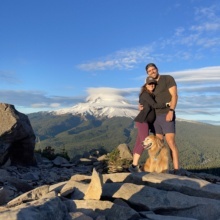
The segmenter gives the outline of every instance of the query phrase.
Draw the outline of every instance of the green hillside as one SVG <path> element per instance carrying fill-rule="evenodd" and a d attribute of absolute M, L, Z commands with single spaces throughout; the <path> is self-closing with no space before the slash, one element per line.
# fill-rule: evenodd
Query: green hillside
<path fill-rule="evenodd" d="M 181 164 L 185 167 L 195 166 L 200 168 L 205 167 L 220 167 L 220 157 L 219 159 L 220 151 L 220 126 L 216 126 L 207 124 L 179 121 L 177 123 L 177 136 L 176 141 L 179 147 Z"/>
<path fill-rule="evenodd" d="M 63 150 L 65 150 L 71 158 L 78 154 L 82 155 L 83 153 L 95 148 L 110 152 L 120 144 L 127 143 L 132 151 L 135 142 L 137 131 L 134 127 L 134 123 L 132 119 L 124 117 L 116 117 L 109 119 L 98 119 L 91 116 L 88 118 L 83 118 L 79 116 L 74 116 L 70 114 L 59 116 L 46 113 L 34 113 L 28 115 L 37 138 L 36 149 L 43 149 L 47 146 L 51 146 L 58 154 Z M 220 161 L 219 157 L 220 153 L 220 126 L 215 126 L 207 124 L 184 121 L 177 121 L 177 135 L 176 140 L 178 147 L 181 167 L 190 169 L 199 168 L 220 168 Z M 146 151 L 141 158 L 143 162 L 147 155 Z"/>

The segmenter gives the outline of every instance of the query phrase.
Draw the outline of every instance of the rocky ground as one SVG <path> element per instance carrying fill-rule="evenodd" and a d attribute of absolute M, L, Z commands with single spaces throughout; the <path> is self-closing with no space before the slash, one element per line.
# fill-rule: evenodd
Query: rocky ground
<path fill-rule="evenodd" d="M 131 161 L 131 155 L 124 144 L 118 147 L 120 161 L 105 155 L 101 155 L 96 151 L 91 152 L 72 162 L 67 161 L 65 158 L 58 157 L 53 160 L 49 160 L 36 154 L 37 166 L 32 167 L 12 166 L 9 163 L 0 169 L 0 219 L 9 220 L 28 220 L 32 219 L 37 220 L 70 220 L 74 219 L 81 220 L 108 220 L 143 219 L 168 220 L 194 219 L 215 220 L 220 219 L 220 177 L 203 173 L 197 174 L 183 170 L 177 175 L 172 174 L 172 172 L 166 174 L 148 173 L 144 172 L 132 174 L 128 172 L 126 167 L 127 161 Z"/>

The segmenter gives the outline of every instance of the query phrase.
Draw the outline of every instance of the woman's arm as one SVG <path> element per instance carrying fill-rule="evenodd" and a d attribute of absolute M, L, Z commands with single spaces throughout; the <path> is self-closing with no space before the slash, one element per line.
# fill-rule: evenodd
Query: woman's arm
<path fill-rule="evenodd" d="M 144 102 L 145 102 L 153 108 L 160 109 L 160 108 L 164 108 L 169 107 L 165 104 L 167 103 L 157 103 L 150 94 L 146 92 L 147 93 L 144 93 L 142 98 Z"/>

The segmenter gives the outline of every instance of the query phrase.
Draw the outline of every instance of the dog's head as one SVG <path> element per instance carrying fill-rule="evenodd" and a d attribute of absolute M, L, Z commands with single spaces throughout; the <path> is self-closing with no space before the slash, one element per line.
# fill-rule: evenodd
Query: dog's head
<path fill-rule="evenodd" d="M 162 142 L 161 141 L 158 137 L 153 135 L 149 135 L 149 137 L 148 135 L 142 143 L 142 147 L 143 145 L 144 149 L 148 150 L 160 147 L 162 146 Z"/>

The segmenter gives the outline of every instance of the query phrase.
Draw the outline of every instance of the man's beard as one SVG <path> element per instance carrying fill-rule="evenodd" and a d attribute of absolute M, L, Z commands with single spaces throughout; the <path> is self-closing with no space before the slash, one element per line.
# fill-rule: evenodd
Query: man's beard
<path fill-rule="evenodd" d="M 156 76 L 156 77 L 154 78 L 157 82 L 160 76 L 158 72 Z"/>

